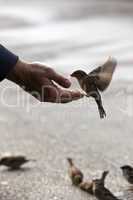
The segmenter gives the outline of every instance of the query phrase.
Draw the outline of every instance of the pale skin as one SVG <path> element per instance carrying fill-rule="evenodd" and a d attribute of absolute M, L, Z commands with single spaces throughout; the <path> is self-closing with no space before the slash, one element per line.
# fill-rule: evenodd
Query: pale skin
<path fill-rule="evenodd" d="M 70 80 L 61 75 L 49 67 L 39 63 L 30 63 L 23 61 L 19 59 L 16 64 L 14 68 L 10 71 L 7 77 L 7 79 L 15 83 L 24 89 L 24 90 L 28 92 L 37 99 L 42 102 L 61 103 L 67 103 L 73 101 L 73 100 L 77 100 L 83 97 L 83 94 L 78 91 L 72 91 L 67 89 L 67 90 L 64 88 L 68 88 L 72 85 L 71 84 Z"/>

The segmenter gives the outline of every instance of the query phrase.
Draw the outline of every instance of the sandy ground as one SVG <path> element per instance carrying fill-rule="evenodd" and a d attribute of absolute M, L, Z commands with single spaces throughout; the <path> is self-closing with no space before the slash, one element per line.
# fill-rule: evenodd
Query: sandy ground
<path fill-rule="evenodd" d="M 0 120 L 1 126 L 0 136 L 1 140 L 1 152 L 6 152 L 21 153 L 26 155 L 30 158 L 36 159 L 38 161 L 26 165 L 23 171 L 14 172 L 10 172 L 3 168 L 0 169 L 0 195 L 2 200 L 21 199 L 27 200 L 46 199 L 60 199 L 67 200 L 72 198 L 75 199 L 95 199 L 81 192 L 72 186 L 67 174 L 68 165 L 65 159 L 69 156 L 75 159 L 75 161 L 85 174 L 86 179 L 90 179 L 94 177 L 99 177 L 103 169 L 104 170 L 110 170 L 110 174 L 107 180 L 107 186 L 117 195 L 122 197 L 122 199 L 132 199 L 132 193 L 126 191 L 128 186 L 122 177 L 119 167 L 124 164 L 132 164 L 132 154 L 133 150 L 132 139 L 132 126 L 133 114 L 128 106 L 132 99 L 132 96 L 127 89 L 131 83 L 113 83 L 109 90 L 103 95 L 104 105 L 107 112 L 107 118 L 103 120 L 100 120 L 95 103 L 91 99 L 89 100 L 85 98 L 81 100 L 64 105 L 41 104 L 35 107 L 36 100 L 30 98 L 30 108 L 27 104 L 25 99 L 25 106 L 22 105 L 14 108 L 1 105 L 1 116 Z M 11 89 L 13 95 L 7 94 L 7 100 L 8 104 L 15 104 L 17 93 L 15 89 Z M 24 94 L 21 90 L 20 95 L 22 98 Z"/>
<path fill-rule="evenodd" d="M 84 69 L 89 70 L 88 66 L 94 66 L 103 61 L 108 55 L 112 55 L 118 58 L 119 64 L 113 81 L 109 89 L 103 95 L 103 100 L 107 115 L 106 119 L 100 120 L 94 100 L 85 98 L 78 101 L 63 105 L 51 104 L 40 104 L 34 99 L 19 89 L 13 84 L 7 81 L 3 81 L 0 86 L 0 95 L 1 99 L 0 104 L 0 150 L 1 154 L 6 152 L 21 153 L 29 157 L 37 160 L 26 165 L 24 170 L 16 172 L 10 172 L 3 168 L 0 169 L 0 200 L 69 200 L 67 199 L 79 200 L 95 199 L 72 186 L 67 174 L 68 165 L 65 159 L 69 156 L 72 157 L 85 174 L 86 179 L 90 179 L 94 177 L 99 177 L 103 170 L 110 170 L 110 174 L 107 180 L 107 186 L 118 196 L 125 200 L 132 200 L 133 193 L 127 191 L 128 187 L 121 174 L 119 167 L 124 164 L 133 164 L 133 160 L 132 156 L 133 150 L 132 140 L 133 128 L 132 124 L 133 118 L 133 100 L 132 63 L 132 43 L 131 41 L 133 32 L 131 18 L 133 5 L 130 0 L 128 4 L 123 1 L 99 1 L 76 1 L 72 0 L 71 4 L 65 1 L 56 1 L 56 4 L 49 1 L 32 1 L 32 8 L 31 1 L 24 1 L 21 3 L 17 1 L 1 1 L 0 24 L 0 41 L 19 54 L 22 58 L 30 60 L 38 60 L 48 63 L 56 68 L 68 76 L 71 71 L 82 64 Z M 76 82 L 72 79 L 72 88 L 78 88 Z M 7 88 L 7 86 L 12 88 L 3 92 L 3 88 Z"/>

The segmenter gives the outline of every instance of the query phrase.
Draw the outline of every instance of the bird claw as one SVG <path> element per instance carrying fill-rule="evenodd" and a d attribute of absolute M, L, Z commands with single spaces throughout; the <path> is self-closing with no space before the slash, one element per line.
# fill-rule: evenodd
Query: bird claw
<path fill-rule="evenodd" d="M 103 107 L 100 107 L 99 110 L 100 117 L 101 119 L 106 117 L 106 113 Z"/>

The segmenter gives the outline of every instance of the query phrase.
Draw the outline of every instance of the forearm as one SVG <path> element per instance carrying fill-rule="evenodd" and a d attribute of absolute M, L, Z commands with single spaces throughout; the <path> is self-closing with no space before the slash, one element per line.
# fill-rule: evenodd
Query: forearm
<path fill-rule="evenodd" d="M 0 44 L 0 81 L 1 81 L 5 78 L 6 78 L 9 73 L 13 68 L 16 64 L 18 60 L 18 56 L 17 56 L 11 52 L 3 46 Z"/>

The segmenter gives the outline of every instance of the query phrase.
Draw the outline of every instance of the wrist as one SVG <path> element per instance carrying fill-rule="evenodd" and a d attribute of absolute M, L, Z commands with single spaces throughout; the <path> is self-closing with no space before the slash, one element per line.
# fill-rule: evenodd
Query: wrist
<path fill-rule="evenodd" d="M 24 81 L 25 74 L 27 70 L 27 63 L 24 62 L 19 59 L 16 64 L 13 68 L 9 73 L 7 76 L 7 79 L 14 82 L 18 84 L 21 84 L 22 85 Z"/>

